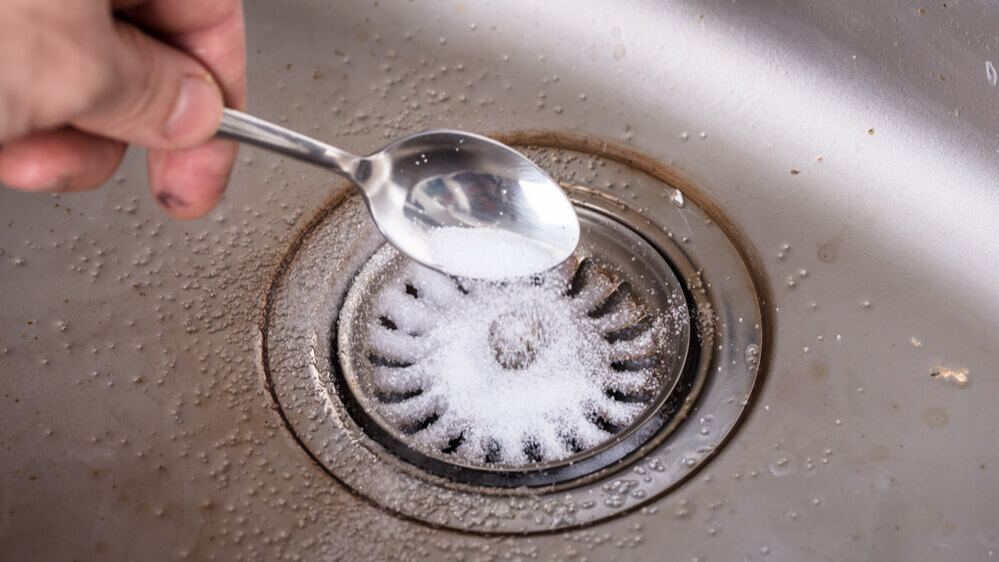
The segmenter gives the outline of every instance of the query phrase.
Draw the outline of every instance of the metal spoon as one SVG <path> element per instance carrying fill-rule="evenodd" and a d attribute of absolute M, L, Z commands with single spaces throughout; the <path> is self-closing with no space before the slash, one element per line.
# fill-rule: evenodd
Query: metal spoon
<path fill-rule="evenodd" d="M 482 136 L 453 130 L 429 130 L 404 137 L 366 157 L 355 156 L 330 145 L 241 112 L 226 108 L 217 135 L 251 144 L 326 168 L 352 181 L 363 194 L 376 226 L 393 246 L 419 263 L 448 274 L 498 279 L 516 275 L 539 273 L 562 262 L 574 252 L 579 239 L 579 223 L 571 203 L 555 181 L 529 159 L 505 145 Z M 449 259 L 449 247 L 441 247 L 442 240 L 458 254 L 470 257 L 468 245 L 492 238 L 473 235 L 493 234 L 499 231 L 502 241 L 523 245 L 521 260 L 499 255 L 512 248 L 483 247 L 473 269 Z M 455 238 L 453 227 L 471 229 Z M 440 236 L 445 231 L 452 236 Z"/>

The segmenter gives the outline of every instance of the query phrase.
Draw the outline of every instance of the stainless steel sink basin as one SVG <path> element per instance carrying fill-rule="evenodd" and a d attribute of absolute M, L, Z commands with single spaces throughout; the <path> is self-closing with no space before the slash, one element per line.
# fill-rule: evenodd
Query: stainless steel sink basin
<path fill-rule="evenodd" d="M 0 559 L 297 559 L 978 560 L 999 556 L 998 413 L 999 215 L 998 11 L 986 2 L 574 2 L 250 2 L 246 5 L 252 112 L 361 153 L 399 134 L 437 126 L 500 135 L 544 131 L 588 140 L 590 147 L 640 159 L 681 182 L 702 207 L 719 211 L 773 295 L 762 306 L 770 322 L 761 375 L 740 425 L 710 461 L 665 494 L 636 503 L 628 513 L 588 526 L 528 536 L 457 532 L 407 519 L 330 476 L 289 429 L 264 373 L 262 322 L 268 289 L 304 230 L 351 191 L 326 173 L 245 147 L 222 206 L 198 223 L 168 221 L 145 192 L 142 156 L 133 152 L 113 181 L 96 193 L 37 197 L 0 189 L 0 282 L 4 295 L 0 339 Z M 344 217 L 362 231 L 371 225 L 359 206 Z M 628 202 L 631 187 L 593 185 Z"/>

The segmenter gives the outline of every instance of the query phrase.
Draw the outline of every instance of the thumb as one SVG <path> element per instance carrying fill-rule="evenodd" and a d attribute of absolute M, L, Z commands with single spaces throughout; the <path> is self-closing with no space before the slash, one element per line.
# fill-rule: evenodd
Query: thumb
<path fill-rule="evenodd" d="M 130 24 L 116 22 L 107 78 L 93 104 L 71 123 L 80 130 L 153 149 L 182 149 L 202 144 L 214 135 L 221 121 L 224 102 L 222 92 L 209 71 L 194 58 L 149 36 Z"/>

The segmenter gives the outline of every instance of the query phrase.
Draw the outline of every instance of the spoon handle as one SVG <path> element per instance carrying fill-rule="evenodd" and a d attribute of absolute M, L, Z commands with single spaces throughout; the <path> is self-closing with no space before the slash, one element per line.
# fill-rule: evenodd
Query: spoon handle
<path fill-rule="evenodd" d="M 307 136 L 239 111 L 226 108 L 223 112 L 223 117 L 216 135 L 225 138 L 253 145 L 309 163 L 315 164 L 329 169 L 352 180 L 357 166 L 363 159 Z"/>

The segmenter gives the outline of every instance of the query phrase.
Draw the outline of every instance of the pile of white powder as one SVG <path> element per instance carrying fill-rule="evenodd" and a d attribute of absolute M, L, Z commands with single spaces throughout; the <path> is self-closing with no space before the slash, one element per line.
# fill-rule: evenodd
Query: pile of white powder
<path fill-rule="evenodd" d="M 391 323 L 371 322 L 369 335 L 372 353 L 411 365 L 403 368 L 372 365 L 374 392 L 417 396 L 394 403 L 376 403 L 381 415 L 399 427 L 416 424 L 436 413 L 438 419 L 411 437 L 427 448 L 442 452 L 460 435 L 461 443 L 452 454 L 471 462 L 483 462 L 492 449 L 491 460 L 514 465 L 532 461 L 523 450 L 529 446 L 547 461 L 571 456 L 573 447 L 592 448 L 611 436 L 592 422 L 596 414 L 613 425 L 627 426 L 645 409 L 644 403 L 625 403 L 608 397 L 606 389 L 639 393 L 657 385 L 652 369 L 637 372 L 617 371 L 610 366 L 614 361 L 648 356 L 663 348 L 661 322 L 634 340 L 608 343 L 603 334 L 631 325 L 645 312 L 630 299 L 612 313 L 596 320 L 587 314 L 615 289 L 609 274 L 595 273 L 574 299 L 564 295 L 574 268 L 564 265 L 544 275 L 539 285 L 523 280 L 504 283 L 462 280 L 460 285 L 453 279 L 410 262 L 371 297 L 371 318 L 388 318 Z M 487 258 L 502 258 L 514 268 L 520 254 L 482 252 Z"/>

